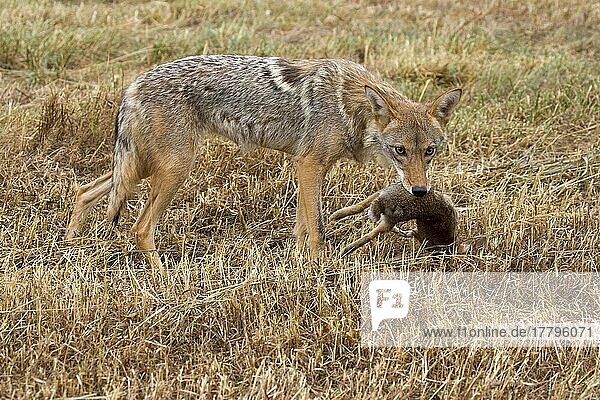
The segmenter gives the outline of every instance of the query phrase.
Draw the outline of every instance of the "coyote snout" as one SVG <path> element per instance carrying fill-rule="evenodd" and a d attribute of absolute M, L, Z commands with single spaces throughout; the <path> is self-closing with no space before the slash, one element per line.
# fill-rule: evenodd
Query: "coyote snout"
<path fill-rule="evenodd" d="M 425 196 L 428 192 L 429 191 L 429 187 L 423 186 L 414 186 L 411 188 L 411 192 L 414 196 L 419 197 L 421 197 Z"/>

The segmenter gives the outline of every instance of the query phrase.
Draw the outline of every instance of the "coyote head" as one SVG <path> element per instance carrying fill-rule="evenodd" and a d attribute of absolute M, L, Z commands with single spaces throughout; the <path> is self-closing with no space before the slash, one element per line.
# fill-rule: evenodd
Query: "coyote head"
<path fill-rule="evenodd" d="M 365 93 L 371 105 L 375 120 L 373 136 L 378 143 L 381 153 L 388 162 L 394 166 L 398 174 L 398 180 L 408 192 L 418 197 L 423 196 L 429 191 L 430 187 L 427 175 L 428 166 L 440 147 L 446 140 L 443 130 L 454 108 L 460 99 L 462 93 L 462 89 L 453 89 L 439 96 L 432 103 L 417 103 L 402 99 L 397 100 L 386 96 L 383 92 L 369 86 L 365 86 Z"/>

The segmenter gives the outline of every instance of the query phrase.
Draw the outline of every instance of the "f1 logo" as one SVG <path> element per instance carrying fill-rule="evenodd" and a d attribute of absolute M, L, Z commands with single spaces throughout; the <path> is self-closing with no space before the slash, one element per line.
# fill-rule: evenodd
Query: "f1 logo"
<path fill-rule="evenodd" d="M 389 319 L 398 319 L 405 318 L 408 312 L 410 293 L 410 284 L 404 280 L 374 280 L 369 283 L 369 295 L 371 311 L 371 321 L 372 331 L 377 331 L 382 320 Z"/>

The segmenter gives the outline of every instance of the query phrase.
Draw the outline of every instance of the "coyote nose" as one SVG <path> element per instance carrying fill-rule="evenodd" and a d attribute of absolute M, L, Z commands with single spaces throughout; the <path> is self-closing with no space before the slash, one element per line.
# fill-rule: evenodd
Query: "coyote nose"
<path fill-rule="evenodd" d="M 427 187 L 421 186 L 413 186 L 411 190 L 413 195 L 417 197 L 422 197 L 427 194 L 428 190 Z"/>

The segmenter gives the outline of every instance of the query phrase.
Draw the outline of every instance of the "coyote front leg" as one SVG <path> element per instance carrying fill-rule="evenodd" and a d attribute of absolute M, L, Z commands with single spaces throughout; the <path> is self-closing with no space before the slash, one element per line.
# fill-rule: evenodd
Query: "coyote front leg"
<path fill-rule="evenodd" d="M 321 193 L 322 184 L 328 168 L 327 166 L 312 157 L 308 156 L 299 159 L 297 163 L 297 174 L 299 187 L 297 217 L 296 227 L 295 231 L 299 247 L 303 246 L 305 240 L 305 236 L 308 235 L 308 244 L 311 257 L 316 258 L 323 243 L 323 225 L 321 209 L 322 204 Z"/>

